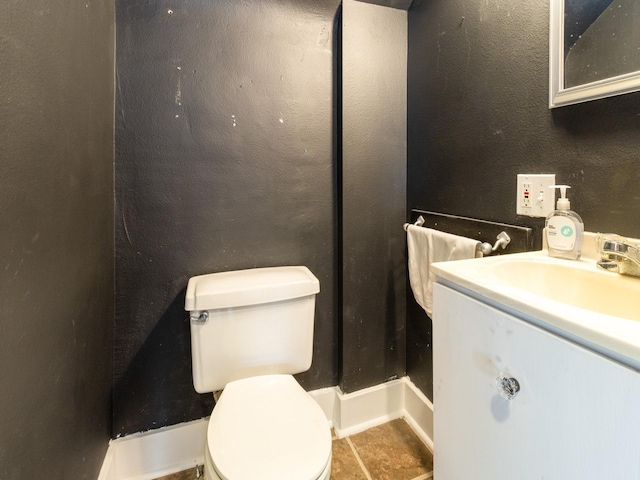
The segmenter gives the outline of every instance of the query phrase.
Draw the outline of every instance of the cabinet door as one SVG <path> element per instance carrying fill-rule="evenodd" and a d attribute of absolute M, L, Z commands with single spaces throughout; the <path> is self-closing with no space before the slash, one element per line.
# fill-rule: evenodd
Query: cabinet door
<path fill-rule="evenodd" d="M 440 284 L 436 284 L 434 290 L 434 419 L 435 479 L 440 480 L 626 480 L 640 480 L 640 375 L 634 371 Z M 495 380 L 501 375 L 518 379 L 520 391 L 511 401 L 502 397 Z"/>

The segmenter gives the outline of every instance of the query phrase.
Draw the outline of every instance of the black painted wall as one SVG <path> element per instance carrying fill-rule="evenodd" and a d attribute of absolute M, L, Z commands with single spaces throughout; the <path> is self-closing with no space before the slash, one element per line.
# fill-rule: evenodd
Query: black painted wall
<path fill-rule="evenodd" d="M 343 3 L 342 78 L 342 162 L 341 175 L 342 197 L 342 328 L 340 388 L 348 393 L 405 375 L 406 260 L 405 253 L 405 233 L 402 228 L 406 215 L 406 71 L 407 11 L 349 0 Z"/>
<path fill-rule="evenodd" d="M 116 208 L 116 295 L 114 436 L 151 429 L 209 415 L 213 404 L 212 395 L 199 395 L 192 389 L 189 317 L 183 310 L 184 292 L 189 277 L 210 272 L 277 265 L 306 265 L 320 279 L 321 291 L 317 298 L 313 364 L 311 370 L 297 377 L 307 390 L 336 384 L 338 347 L 337 250 L 336 22 L 339 1 L 318 2 L 294 0 L 229 2 L 220 0 L 196 0 L 188 2 L 121 0 L 117 1 Z"/>
<path fill-rule="evenodd" d="M 569 196 L 573 208 L 583 217 L 586 231 L 611 231 L 630 236 L 640 237 L 640 131 L 640 94 L 633 94 L 552 110 L 548 109 L 548 40 L 549 2 L 467 2 L 460 0 L 415 0 L 409 12 L 408 129 L 408 207 L 535 227 L 543 226 L 544 220 L 515 216 L 516 174 L 521 173 L 556 173 L 557 182 L 572 185 Z M 430 321 L 412 300 L 408 320 L 408 374 L 429 397 L 432 393 L 431 368 Z"/>
<path fill-rule="evenodd" d="M 23 0 L 3 3 L 0 27 L 0 181 L 0 347 L 0 478 L 6 480 L 45 478 L 60 480 L 97 478 L 111 433 L 111 392 L 113 332 L 113 116 L 114 94 L 114 8 L 109 2 Z"/>

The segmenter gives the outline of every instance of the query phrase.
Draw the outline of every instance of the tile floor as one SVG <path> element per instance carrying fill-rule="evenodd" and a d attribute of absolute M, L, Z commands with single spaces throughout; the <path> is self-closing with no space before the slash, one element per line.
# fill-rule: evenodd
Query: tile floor
<path fill-rule="evenodd" d="M 433 455 L 422 441 L 416 435 L 404 419 L 398 419 L 345 438 L 333 440 L 331 480 L 420 480 L 433 479 Z M 155 480 L 195 480 L 197 474 L 195 469 L 162 477 Z"/>

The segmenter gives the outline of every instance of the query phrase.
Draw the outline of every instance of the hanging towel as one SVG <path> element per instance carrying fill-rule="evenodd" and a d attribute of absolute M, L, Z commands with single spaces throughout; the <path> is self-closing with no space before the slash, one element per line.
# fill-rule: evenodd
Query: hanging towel
<path fill-rule="evenodd" d="M 432 263 L 443 261 L 469 259 L 483 255 L 476 249 L 480 242 L 475 240 L 427 228 L 409 225 L 407 229 L 408 261 L 410 283 L 416 300 L 431 318 L 432 314 L 432 288 L 435 281 L 435 275 L 430 267 Z"/>

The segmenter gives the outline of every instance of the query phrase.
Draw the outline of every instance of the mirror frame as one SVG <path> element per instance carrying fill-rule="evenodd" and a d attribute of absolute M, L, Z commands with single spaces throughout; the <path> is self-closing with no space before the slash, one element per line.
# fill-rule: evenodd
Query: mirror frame
<path fill-rule="evenodd" d="M 640 90 L 640 71 L 634 72 L 564 89 L 564 0 L 550 0 L 550 24 L 549 47 L 549 78 L 550 82 L 549 95 L 549 109 L 608 97 L 632 92 Z"/>

